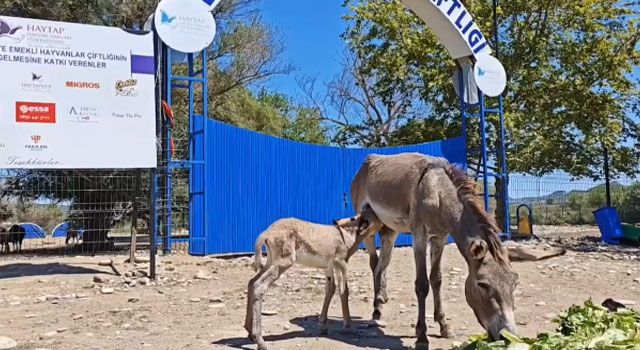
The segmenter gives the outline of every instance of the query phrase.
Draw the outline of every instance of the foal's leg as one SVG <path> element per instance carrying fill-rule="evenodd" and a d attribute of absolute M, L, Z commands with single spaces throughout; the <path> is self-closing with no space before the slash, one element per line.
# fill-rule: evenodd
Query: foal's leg
<path fill-rule="evenodd" d="M 252 329 L 253 319 L 254 318 L 253 311 L 254 302 L 255 284 L 258 279 L 263 275 L 265 271 L 269 266 L 267 266 L 261 270 L 250 280 L 248 284 L 247 295 L 247 308 L 244 327 L 247 330 L 249 339 L 253 339 Z"/>
<path fill-rule="evenodd" d="M 325 282 L 326 280 L 325 289 L 325 297 L 321 314 L 319 319 L 320 323 L 320 330 L 322 336 L 328 334 L 327 321 L 327 315 L 331 300 L 335 293 L 336 287 L 335 280 L 333 274 L 333 269 L 327 269 L 325 272 Z"/>
<path fill-rule="evenodd" d="M 419 230 L 413 230 L 414 234 L 414 240 L 413 245 L 416 270 L 415 290 L 418 303 L 418 319 L 416 325 L 417 346 L 428 349 L 429 342 L 426 334 L 427 330 L 425 303 L 429 290 L 429 282 L 427 274 L 426 258 L 427 242 L 427 235 L 424 228 Z"/>
<path fill-rule="evenodd" d="M 391 260 L 393 250 L 398 233 L 385 226 L 380 232 L 381 241 L 380 254 L 379 260 L 374 272 L 374 308 L 373 319 L 378 320 L 381 318 L 381 311 L 382 305 L 388 301 L 386 272 Z"/>
<path fill-rule="evenodd" d="M 439 235 L 431 239 L 431 262 L 430 283 L 433 291 L 434 307 L 434 319 L 440 326 L 441 337 L 445 338 L 449 338 L 450 336 L 449 328 L 445 318 L 445 314 L 442 303 L 441 294 L 442 275 L 441 270 L 442 255 L 443 255 L 446 239 L 446 234 L 443 238 Z"/>
<path fill-rule="evenodd" d="M 341 299 L 341 304 L 343 316 L 343 325 L 346 330 L 351 328 L 352 324 L 349 307 L 349 293 L 347 279 L 347 265 L 345 261 L 335 261 L 334 264 L 334 272 L 336 277 L 335 281 L 339 291 Z"/>
<path fill-rule="evenodd" d="M 272 283 L 276 281 L 282 274 L 294 264 L 295 260 L 295 247 L 290 247 L 286 246 L 282 248 L 284 254 L 277 258 L 272 258 L 273 264 L 263 270 L 263 274 L 257 278 L 254 284 L 253 296 L 253 308 L 252 310 L 253 316 L 250 334 L 252 335 L 252 339 L 258 344 L 258 349 L 261 350 L 267 349 L 266 344 L 262 336 L 262 326 L 261 322 L 262 304 L 264 297 Z"/>

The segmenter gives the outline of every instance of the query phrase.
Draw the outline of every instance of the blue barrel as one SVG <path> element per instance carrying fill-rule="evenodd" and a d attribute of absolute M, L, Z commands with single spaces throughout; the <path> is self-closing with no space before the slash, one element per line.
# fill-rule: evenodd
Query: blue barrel
<path fill-rule="evenodd" d="M 603 207 L 593 212 L 595 220 L 599 227 L 602 237 L 602 241 L 609 244 L 619 244 L 621 239 L 623 238 L 623 232 L 622 227 L 616 207 Z"/>

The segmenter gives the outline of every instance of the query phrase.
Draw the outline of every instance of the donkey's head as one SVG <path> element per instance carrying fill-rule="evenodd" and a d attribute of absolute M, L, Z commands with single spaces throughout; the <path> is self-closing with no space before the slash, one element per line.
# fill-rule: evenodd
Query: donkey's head
<path fill-rule="evenodd" d="M 336 220 L 333 222 L 336 226 L 356 232 L 356 236 L 367 236 L 372 233 L 374 233 L 382 228 L 382 223 L 377 216 L 369 204 L 365 204 L 360 213 L 352 217 Z"/>
<path fill-rule="evenodd" d="M 514 316 L 514 299 L 513 295 L 518 279 L 518 275 L 512 268 L 504 251 L 499 242 L 489 242 L 494 246 L 490 248 L 484 239 L 477 239 L 470 242 L 468 249 L 469 274 L 466 281 L 465 288 L 466 299 L 479 322 L 488 332 L 492 340 L 499 340 L 502 329 L 512 333 L 516 332 Z"/>

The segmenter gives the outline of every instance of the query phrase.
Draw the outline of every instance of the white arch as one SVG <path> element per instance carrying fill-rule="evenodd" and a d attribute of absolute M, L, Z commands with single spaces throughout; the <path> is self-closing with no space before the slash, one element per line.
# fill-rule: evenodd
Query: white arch
<path fill-rule="evenodd" d="M 492 51 L 487 40 L 482 33 L 470 14 L 459 0 L 400 0 L 404 5 L 410 9 L 429 26 L 454 59 L 472 56 L 476 57 L 483 55 L 491 54 Z"/>

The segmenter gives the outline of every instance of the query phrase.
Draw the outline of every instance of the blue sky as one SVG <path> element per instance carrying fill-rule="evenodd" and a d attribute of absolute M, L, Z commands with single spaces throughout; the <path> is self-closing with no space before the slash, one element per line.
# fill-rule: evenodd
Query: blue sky
<path fill-rule="evenodd" d="M 294 0 L 262 0 L 260 7 L 264 20 L 275 27 L 284 37 L 286 48 L 284 58 L 295 65 L 297 69 L 293 74 L 286 76 L 276 76 L 268 82 L 269 87 L 293 97 L 299 97 L 301 93 L 296 83 L 296 77 L 307 76 L 317 78 L 318 82 L 323 82 L 332 78 L 341 71 L 341 67 L 339 61 L 345 46 L 340 36 L 344 31 L 346 26 L 342 16 L 346 13 L 346 9 L 342 7 L 343 0 L 306 1 Z M 522 185 L 518 187 L 520 191 L 514 191 L 514 197 L 532 196 L 532 191 L 536 194 L 545 195 L 560 189 L 566 190 L 577 189 L 583 190 L 596 185 L 593 181 L 586 180 L 568 183 L 569 179 L 564 174 L 554 174 L 547 179 L 542 186 L 537 185 L 533 188 L 524 190 Z M 527 177 L 513 174 L 513 184 L 533 181 Z M 629 179 L 618 179 L 618 181 L 628 184 Z M 640 76 L 640 69 L 635 73 Z"/>
<path fill-rule="evenodd" d="M 321 1 L 295 0 L 263 0 L 260 4 L 264 20 L 278 29 L 283 34 L 286 47 L 285 58 L 296 66 L 297 70 L 290 76 L 277 76 L 269 82 L 271 88 L 295 97 L 300 93 L 296 83 L 296 77 L 309 76 L 317 78 L 319 82 L 328 80 L 340 72 L 339 60 L 344 46 L 340 37 L 345 28 L 345 23 L 341 16 L 347 11 L 342 7 L 342 0 L 325 0 Z"/>

